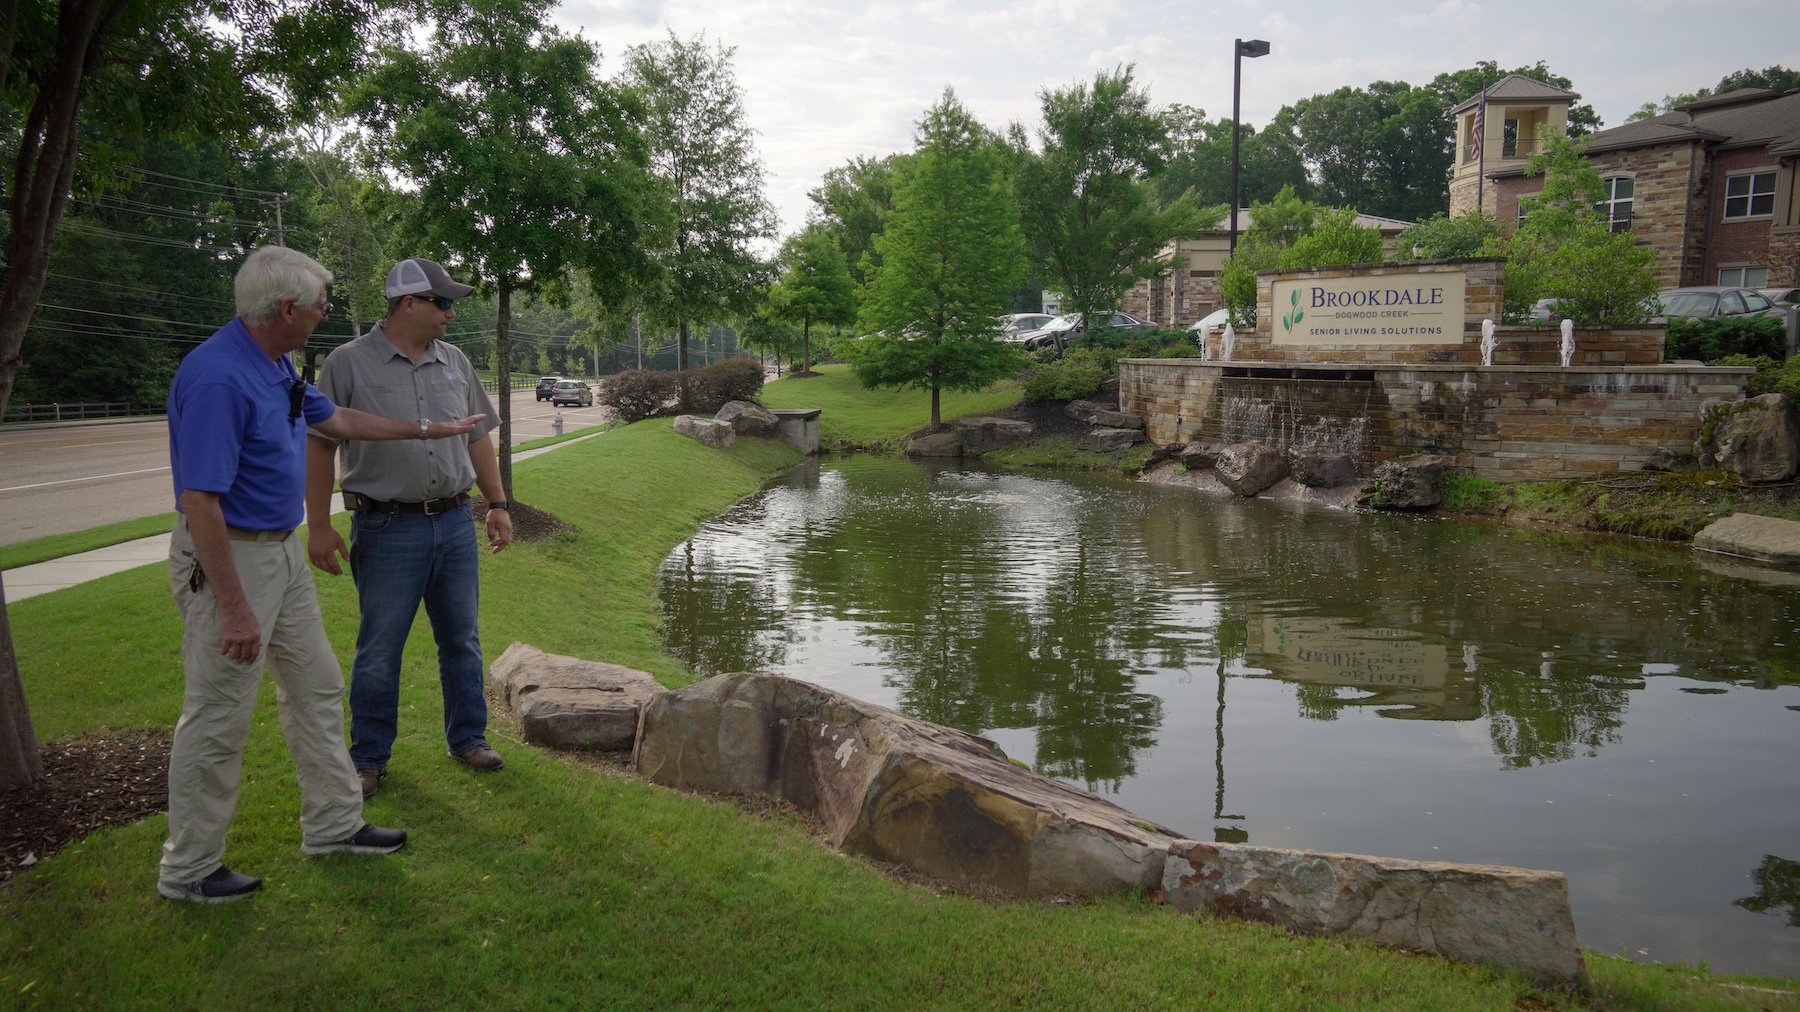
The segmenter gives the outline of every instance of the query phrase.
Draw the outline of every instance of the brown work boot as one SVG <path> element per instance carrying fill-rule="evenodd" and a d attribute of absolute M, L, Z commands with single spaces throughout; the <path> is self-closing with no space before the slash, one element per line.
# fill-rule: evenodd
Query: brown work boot
<path fill-rule="evenodd" d="M 378 792 L 380 780 L 385 777 L 385 770 L 360 768 L 356 770 L 360 784 L 362 797 L 366 800 L 374 796 Z"/>
<path fill-rule="evenodd" d="M 503 760 L 497 752 L 484 742 L 476 745 L 462 752 L 453 754 L 453 758 L 478 771 L 494 771 L 503 768 Z"/>

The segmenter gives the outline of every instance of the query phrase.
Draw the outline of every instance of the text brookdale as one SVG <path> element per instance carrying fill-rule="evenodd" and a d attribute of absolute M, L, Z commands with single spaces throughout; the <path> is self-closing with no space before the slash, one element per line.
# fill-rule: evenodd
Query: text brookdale
<path fill-rule="evenodd" d="M 1441 305 L 1444 301 L 1444 288 L 1384 289 L 1359 289 L 1339 292 L 1329 291 L 1321 287 L 1312 287 L 1310 308 L 1343 308 L 1424 305 Z"/>

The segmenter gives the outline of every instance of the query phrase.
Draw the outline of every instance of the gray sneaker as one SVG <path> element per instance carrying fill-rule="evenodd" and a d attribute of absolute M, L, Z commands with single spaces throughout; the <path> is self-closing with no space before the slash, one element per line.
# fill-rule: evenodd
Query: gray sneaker
<path fill-rule="evenodd" d="M 406 833 L 402 830 L 377 827 L 365 823 L 357 833 L 346 839 L 333 844 L 302 844 L 303 854 L 314 856 L 337 853 L 386 854 L 402 849 L 406 841 Z"/>
<path fill-rule="evenodd" d="M 262 879 L 237 873 L 222 865 L 216 871 L 200 879 L 178 885 L 159 882 L 157 888 L 160 895 L 167 898 L 206 904 L 221 904 L 240 899 L 262 888 Z"/>

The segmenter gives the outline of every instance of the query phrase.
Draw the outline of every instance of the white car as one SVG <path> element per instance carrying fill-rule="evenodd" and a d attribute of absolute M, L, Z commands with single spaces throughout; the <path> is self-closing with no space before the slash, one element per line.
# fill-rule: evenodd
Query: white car
<path fill-rule="evenodd" d="M 1221 308 L 1192 323 L 1187 329 L 1195 334 L 1196 338 L 1203 334 L 1222 330 L 1229 318 L 1229 309 Z"/>
<path fill-rule="evenodd" d="M 1000 330 L 996 339 L 1008 343 L 1020 343 L 1025 333 L 1043 328 L 1055 318 L 1053 314 L 1035 313 L 1005 314 L 997 318 L 1000 324 Z"/>

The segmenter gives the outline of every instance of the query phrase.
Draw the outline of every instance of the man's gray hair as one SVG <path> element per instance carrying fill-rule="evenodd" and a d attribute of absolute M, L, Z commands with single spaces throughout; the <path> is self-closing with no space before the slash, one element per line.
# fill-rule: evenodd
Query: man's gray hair
<path fill-rule="evenodd" d="M 334 279 L 333 273 L 307 255 L 283 246 L 262 246 L 250 253 L 236 275 L 234 289 L 237 316 L 247 324 L 262 324 L 274 321 L 284 300 L 293 300 L 297 306 L 314 307 L 323 299 L 326 289 Z"/>

